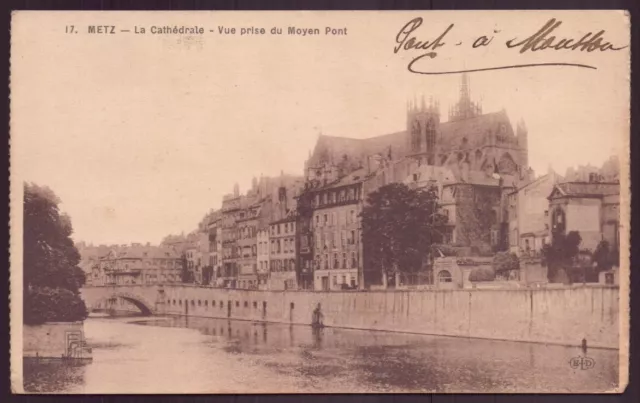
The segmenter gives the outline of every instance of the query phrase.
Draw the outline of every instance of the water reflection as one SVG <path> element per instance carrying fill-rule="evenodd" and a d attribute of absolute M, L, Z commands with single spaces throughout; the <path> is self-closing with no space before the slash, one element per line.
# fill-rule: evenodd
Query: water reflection
<path fill-rule="evenodd" d="M 571 357 L 583 354 L 579 348 L 391 333 L 214 319 L 178 317 L 90 319 L 85 323 L 85 333 L 94 352 L 94 361 L 85 367 L 69 368 L 42 367 L 25 370 L 25 389 L 38 392 L 91 393 L 119 392 L 142 393 L 190 393 L 357 392 L 584 392 L 602 391 L 614 388 L 618 376 L 617 351 L 590 349 L 588 353 L 596 362 L 596 367 L 588 371 L 572 370 L 568 364 Z"/>

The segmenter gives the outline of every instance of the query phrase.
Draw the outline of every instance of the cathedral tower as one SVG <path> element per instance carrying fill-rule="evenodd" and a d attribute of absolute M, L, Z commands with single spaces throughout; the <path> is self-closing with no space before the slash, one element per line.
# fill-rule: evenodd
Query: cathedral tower
<path fill-rule="evenodd" d="M 440 121 L 439 102 L 431 99 L 427 105 L 423 95 L 420 106 L 417 105 L 417 101 L 409 102 L 407 106 L 407 148 L 410 156 L 417 160 L 420 164 L 435 165 L 435 154 Z"/>
<path fill-rule="evenodd" d="M 520 164 L 525 168 L 529 168 L 528 161 L 528 132 L 524 120 L 520 119 L 517 124 L 516 132 L 517 142 L 521 150 L 521 157 Z"/>

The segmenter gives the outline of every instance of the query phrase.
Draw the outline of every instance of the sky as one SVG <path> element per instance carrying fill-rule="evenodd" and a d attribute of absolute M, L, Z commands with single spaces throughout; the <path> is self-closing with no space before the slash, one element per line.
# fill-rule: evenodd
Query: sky
<path fill-rule="evenodd" d="M 415 13 L 368 14 L 365 18 L 355 18 L 355 13 L 321 13 L 315 14 L 252 13 L 148 14 L 61 14 L 55 20 L 36 13 L 15 18 L 12 33 L 11 131 L 12 185 L 26 181 L 49 186 L 62 200 L 61 209 L 71 216 L 76 240 L 99 243 L 159 242 L 167 234 L 192 231 L 206 212 L 220 206 L 222 195 L 231 192 L 236 181 L 245 192 L 255 175 L 302 174 L 303 165 L 319 134 L 364 138 L 406 129 L 406 100 L 423 95 L 440 100 L 443 121 L 450 105 L 457 101 L 460 75 L 423 75 L 407 72 L 407 64 L 419 54 L 411 51 L 393 53 L 397 32 Z M 622 46 L 629 42 L 621 14 L 581 14 L 533 12 L 517 18 L 507 13 L 421 13 L 425 21 L 418 36 L 434 40 L 450 23 L 454 24 L 436 58 L 422 65 L 426 69 L 477 68 L 540 61 L 556 61 L 593 64 L 597 69 L 546 67 L 477 72 L 470 75 L 472 100 L 481 101 L 485 113 L 505 109 L 513 123 L 524 118 L 529 134 L 529 162 L 537 174 L 544 174 L 549 166 L 563 174 L 567 167 L 590 163 L 598 166 L 612 155 L 628 152 L 628 52 L 561 52 L 518 55 L 502 45 L 507 38 L 532 35 L 552 16 L 563 20 L 562 33 L 578 38 L 587 31 L 606 28 L 606 37 Z M 194 39 L 175 35 L 87 35 L 88 24 L 114 24 L 134 30 L 134 26 L 168 25 L 232 26 L 295 27 L 348 27 L 347 36 L 221 36 L 217 33 Z M 497 31 L 494 46 L 472 50 L 467 45 L 478 35 Z M 76 35 L 64 34 L 63 26 L 72 24 L 82 31 Z"/>

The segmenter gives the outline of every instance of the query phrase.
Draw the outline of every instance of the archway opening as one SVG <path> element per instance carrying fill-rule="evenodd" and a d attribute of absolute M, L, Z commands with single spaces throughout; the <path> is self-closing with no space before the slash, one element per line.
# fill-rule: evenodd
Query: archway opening
<path fill-rule="evenodd" d="M 117 295 L 113 295 L 100 301 L 91 308 L 92 311 L 97 311 L 104 310 L 108 312 L 114 313 L 120 310 L 125 312 L 128 310 L 124 309 L 123 301 L 125 301 L 136 308 L 142 316 L 151 316 L 153 313 L 150 307 L 145 303 L 133 297 Z"/>

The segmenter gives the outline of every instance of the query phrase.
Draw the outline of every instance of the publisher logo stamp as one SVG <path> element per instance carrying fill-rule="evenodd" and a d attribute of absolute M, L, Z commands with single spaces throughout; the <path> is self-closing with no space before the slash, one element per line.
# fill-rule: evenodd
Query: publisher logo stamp
<path fill-rule="evenodd" d="M 588 370 L 594 368 L 595 364 L 595 360 L 589 357 L 584 356 L 577 356 L 579 357 L 574 357 L 570 359 L 569 364 L 572 369 Z"/>

